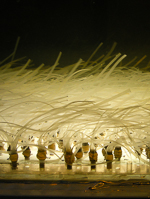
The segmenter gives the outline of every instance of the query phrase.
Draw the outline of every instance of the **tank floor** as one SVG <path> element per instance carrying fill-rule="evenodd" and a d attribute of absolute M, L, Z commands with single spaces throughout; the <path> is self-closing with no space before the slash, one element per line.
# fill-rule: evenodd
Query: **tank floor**
<path fill-rule="evenodd" d="M 86 181 L 82 182 L 62 181 L 10 181 L 2 180 L 4 181 L 0 181 L 0 196 L 3 196 L 4 198 L 8 196 L 15 197 L 29 196 L 48 197 L 48 196 L 52 198 L 63 198 L 70 197 L 68 198 L 81 197 L 91 198 L 98 197 L 107 197 L 105 198 L 112 197 L 143 197 L 150 197 L 150 185 L 149 181 L 143 180 L 138 180 L 116 181 L 100 181 L 90 182 Z"/>
<path fill-rule="evenodd" d="M 80 162 L 75 162 L 72 167 L 72 170 L 68 170 L 64 161 L 56 159 L 53 156 L 49 159 L 45 160 L 45 167 L 40 169 L 39 165 L 39 161 L 32 155 L 30 160 L 24 160 L 24 157 L 20 155 L 17 167 L 16 169 L 12 169 L 10 160 L 8 155 L 3 154 L 0 159 L 0 196 L 7 197 L 7 196 L 16 197 L 28 196 L 41 197 L 61 198 L 72 197 L 85 197 L 89 198 L 98 197 L 150 197 L 150 167 L 149 163 L 146 164 L 135 159 L 132 163 L 129 159 L 122 158 L 120 161 L 112 161 L 112 169 L 107 169 L 107 163 L 102 160 L 97 163 L 95 170 L 91 170 L 91 166 L 89 161 L 85 159 L 84 161 Z"/>

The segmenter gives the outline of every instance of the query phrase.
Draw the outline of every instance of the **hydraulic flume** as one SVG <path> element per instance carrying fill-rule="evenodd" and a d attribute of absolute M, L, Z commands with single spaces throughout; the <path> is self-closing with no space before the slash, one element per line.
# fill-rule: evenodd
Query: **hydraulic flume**
<path fill-rule="evenodd" d="M 9 63 L 8 59 L 1 62 L 0 73 L 0 179 L 48 179 L 59 180 L 66 179 L 81 180 L 120 179 L 141 178 L 150 179 L 150 165 L 149 161 L 150 157 L 150 73 L 147 66 L 140 71 L 139 66 L 145 57 L 139 60 L 134 59 L 127 63 L 125 61 L 126 55 L 117 54 L 113 54 L 116 44 L 115 42 L 109 52 L 93 61 L 95 54 L 98 54 L 99 48 L 103 45 L 101 43 L 87 61 L 80 59 L 75 63 L 62 68 L 59 64 L 62 52 L 60 52 L 53 66 L 47 67 L 42 64 L 36 68 L 31 68 L 31 60 L 19 65 L 20 60 L 14 60 L 14 55 L 16 50 L 7 58 L 13 58 Z"/>

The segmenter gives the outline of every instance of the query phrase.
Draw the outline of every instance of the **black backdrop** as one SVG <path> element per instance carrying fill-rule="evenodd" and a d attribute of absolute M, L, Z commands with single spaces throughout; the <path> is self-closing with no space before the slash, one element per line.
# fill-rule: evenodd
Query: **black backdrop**
<path fill-rule="evenodd" d="M 16 58 L 24 56 L 33 60 L 36 66 L 42 63 L 52 65 L 59 52 L 62 51 L 61 65 L 71 64 L 75 62 L 80 58 L 87 59 L 100 42 L 105 43 L 99 53 L 107 52 L 115 40 L 118 44 L 116 51 L 127 54 L 132 58 L 136 55 L 140 57 L 146 54 L 149 56 L 150 52 L 150 0 L 0 0 L 0 60 L 2 60 L 12 52 L 18 36 L 21 38 L 17 51 Z"/>

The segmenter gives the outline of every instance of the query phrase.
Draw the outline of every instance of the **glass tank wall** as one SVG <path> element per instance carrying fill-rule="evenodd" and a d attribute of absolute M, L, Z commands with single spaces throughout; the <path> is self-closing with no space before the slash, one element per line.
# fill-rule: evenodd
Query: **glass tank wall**
<path fill-rule="evenodd" d="M 62 179 L 85 180 L 109 179 L 114 180 L 136 178 L 149 179 L 150 141 L 150 71 L 149 54 L 150 38 L 149 1 L 137 0 L 128 1 L 106 0 L 65 0 L 61 1 L 31 0 L 6 0 L 1 3 L 0 10 L 1 19 L 0 44 L 0 129 L 0 179 Z"/>
<path fill-rule="evenodd" d="M 58 67 L 61 56 L 60 52 L 53 66 L 44 69 L 43 64 L 35 69 L 30 68 L 31 61 L 29 60 L 23 65 L 15 66 L 20 60 L 13 60 L 2 65 L 0 69 L 0 85 L 1 89 L 0 98 L 0 114 L 1 118 L 0 125 L 0 155 L 1 179 L 13 178 L 16 179 L 24 178 L 64 179 L 90 179 L 109 178 L 113 179 L 136 178 L 149 178 L 150 141 L 149 138 L 150 118 L 149 91 L 149 72 L 137 68 L 144 58 L 136 61 L 134 59 L 127 63 L 125 61 L 126 55 L 117 54 L 113 55 L 116 44 L 115 42 L 109 52 L 95 60 L 93 58 L 103 44 L 101 42 L 87 61 L 80 60 L 73 64 L 62 68 Z M 15 55 L 15 49 L 11 56 Z M 16 45 L 18 45 L 18 39 Z"/>

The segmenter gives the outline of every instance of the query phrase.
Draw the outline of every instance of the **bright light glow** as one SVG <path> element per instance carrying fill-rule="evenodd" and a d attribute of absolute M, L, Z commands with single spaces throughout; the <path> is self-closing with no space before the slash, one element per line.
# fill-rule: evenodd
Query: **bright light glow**
<path fill-rule="evenodd" d="M 132 161 L 138 158 L 141 162 L 150 163 L 143 151 L 141 153 L 141 148 L 145 150 L 150 144 L 150 135 L 149 131 L 150 127 L 150 72 L 143 72 L 137 68 L 137 63 L 133 67 L 129 64 L 123 65 L 122 62 L 126 56 L 121 54 L 111 55 L 114 48 L 114 44 L 112 48 L 106 56 L 102 56 L 96 61 L 90 61 L 93 56 L 86 62 L 81 59 L 75 64 L 61 68 L 58 67 L 61 54 L 59 54 L 57 59 L 53 66 L 45 69 L 43 64 L 35 69 L 27 69 L 30 64 L 30 60 L 23 66 L 12 68 L 17 62 L 13 61 L 0 67 L 0 135 L 0 143 L 4 144 L 5 151 L 0 150 L 0 153 L 10 153 L 17 150 L 18 153 L 22 154 L 23 150 L 20 146 L 26 146 L 40 148 L 55 154 L 49 161 L 64 159 L 63 155 L 63 151 L 60 146 L 60 140 L 63 140 L 63 147 L 66 151 L 71 148 L 75 156 L 82 144 L 88 142 L 92 149 L 98 150 L 98 159 L 97 164 L 105 161 L 101 153 L 102 148 L 108 146 L 106 150 L 113 151 L 116 146 L 121 146 L 124 154 Z M 84 156 L 80 161 L 83 165 L 87 163 L 88 156 Z M 55 150 L 48 148 L 49 143 L 56 144 Z M 6 151 L 9 145 L 11 146 L 11 151 Z M 74 161 L 79 163 L 79 160 Z M 36 158 L 37 149 L 35 155 Z"/>

